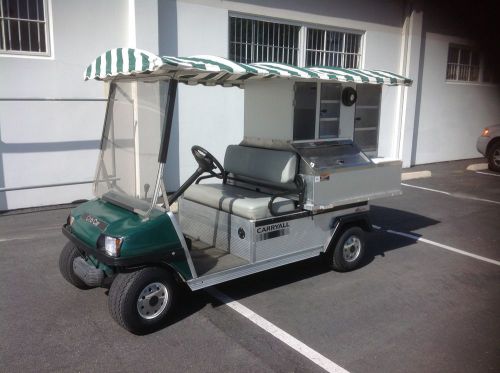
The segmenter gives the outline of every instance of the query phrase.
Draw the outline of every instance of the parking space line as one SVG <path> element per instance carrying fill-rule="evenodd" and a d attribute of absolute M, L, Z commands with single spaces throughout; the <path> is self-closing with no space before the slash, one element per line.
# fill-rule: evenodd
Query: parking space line
<path fill-rule="evenodd" d="M 480 174 L 492 176 L 500 177 L 500 174 L 495 174 L 487 172 L 476 171 L 475 173 Z"/>
<path fill-rule="evenodd" d="M 495 260 L 475 254 L 443 244 L 421 237 L 412 234 L 396 231 L 387 228 L 387 230 L 375 225 L 372 225 L 373 228 L 384 231 L 388 233 L 412 239 L 416 241 L 423 242 L 435 246 L 454 252 L 460 254 L 479 260 L 490 263 L 495 265 L 500 266 L 500 261 Z"/>
<path fill-rule="evenodd" d="M 447 195 L 452 197 L 464 199 L 468 199 L 478 201 L 496 204 L 500 204 L 500 202 L 492 200 L 480 198 L 472 196 L 469 196 L 453 193 L 448 192 L 434 189 L 418 186 L 405 183 L 401 183 L 401 185 L 418 189 L 434 192 Z"/>
<path fill-rule="evenodd" d="M 451 196 L 451 193 L 443 191 L 433 189 L 419 186 L 417 186 L 405 183 L 401 183 L 401 185 L 409 187 L 411 187 L 424 190 L 435 192 Z"/>
<path fill-rule="evenodd" d="M 225 294 L 212 287 L 205 290 L 211 295 L 258 326 L 296 351 L 323 369 L 328 372 L 341 373 L 348 373 L 348 371 L 311 348 L 291 335 L 270 322 L 254 312 L 240 303 L 234 300 Z"/>

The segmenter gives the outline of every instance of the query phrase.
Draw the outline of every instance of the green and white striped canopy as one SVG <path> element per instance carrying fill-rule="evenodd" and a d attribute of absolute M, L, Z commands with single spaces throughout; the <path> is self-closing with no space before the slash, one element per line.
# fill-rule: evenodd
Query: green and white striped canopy
<path fill-rule="evenodd" d="M 188 57 L 159 56 L 140 49 L 124 48 L 116 48 L 106 52 L 94 60 L 85 70 L 84 79 L 109 80 L 130 77 L 160 77 L 174 79 L 187 84 L 193 85 L 200 84 L 206 85 L 243 86 L 245 81 L 252 80 L 281 78 L 288 79 L 310 81 L 330 81 L 411 86 L 412 80 L 386 71 L 375 70 L 348 69 L 333 67 L 318 66 L 304 68 L 286 64 L 264 62 L 249 64 L 237 63 L 221 57 L 203 55 Z"/>

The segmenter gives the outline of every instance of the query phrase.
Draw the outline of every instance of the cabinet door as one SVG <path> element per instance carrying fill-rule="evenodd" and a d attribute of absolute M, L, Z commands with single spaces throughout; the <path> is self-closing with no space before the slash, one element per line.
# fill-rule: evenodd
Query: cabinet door
<path fill-rule="evenodd" d="M 294 110 L 293 137 L 294 140 L 310 140 L 315 138 L 316 107 L 317 89 L 317 83 L 305 83 L 299 82 L 294 85 L 295 89 Z"/>
<path fill-rule="evenodd" d="M 357 92 L 358 96 L 356 105 L 355 116 L 354 131 L 353 138 L 355 143 L 365 152 L 372 156 L 376 156 L 378 145 L 379 119 L 380 114 L 381 86 L 377 85 L 363 84 L 359 84 L 357 87 Z"/>
<path fill-rule="evenodd" d="M 340 109 L 341 84 L 337 83 L 305 83 L 299 82 L 295 83 L 293 137 L 294 140 L 304 140 L 334 138 L 338 137 L 339 133 Z"/>
<path fill-rule="evenodd" d="M 322 83 L 321 87 L 319 115 L 319 132 L 317 138 L 323 139 L 326 138 L 337 138 L 339 134 L 340 108 L 341 84 L 335 83 Z"/>

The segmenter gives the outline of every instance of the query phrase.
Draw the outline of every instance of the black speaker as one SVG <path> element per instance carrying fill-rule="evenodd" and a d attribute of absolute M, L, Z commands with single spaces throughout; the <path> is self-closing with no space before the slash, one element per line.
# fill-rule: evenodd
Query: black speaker
<path fill-rule="evenodd" d="M 354 88 L 350 87 L 347 87 L 343 89 L 342 94 L 342 103 L 346 106 L 351 106 L 356 102 L 357 98 L 357 92 Z"/>

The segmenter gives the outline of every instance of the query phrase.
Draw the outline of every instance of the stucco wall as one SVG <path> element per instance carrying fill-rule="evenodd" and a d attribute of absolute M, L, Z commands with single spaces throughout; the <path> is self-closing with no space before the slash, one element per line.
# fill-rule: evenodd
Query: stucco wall
<path fill-rule="evenodd" d="M 48 58 L 0 56 L 0 188 L 89 180 L 93 178 L 105 108 L 103 84 L 98 82 L 82 82 L 83 67 L 105 50 L 119 46 L 134 46 L 167 55 L 187 56 L 197 54 L 228 56 L 228 19 L 230 14 L 249 15 L 279 21 L 290 21 L 315 27 L 329 27 L 364 31 L 363 68 L 401 72 L 404 65 L 401 56 L 404 14 L 404 1 L 336 0 L 318 0 L 313 2 L 278 0 L 252 0 L 230 1 L 204 0 L 112 0 L 106 1 L 48 0 L 51 16 L 53 54 Z M 415 127 L 409 133 L 411 160 L 413 164 L 479 156 L 475 149 L 475 141 L 482 127 L 498 122 L 500 111 L 498 85 L 449 83 L 444 81 L 448 43 L 462 41 L 442 34 L 453 34 L 448 25 L 444 31 L 440 17 L 430 17 L 432 25 L 425 24 L 426 15 L 424 10 L 423 50 L 413 59 L 417 62 L 414 90 L 416 98 L 410 105 L 415 105 Z M 176 189 L 196 168 L 190 149 L 196 143 L 206 148 L 222 161 L 227 144 L 237 143 L 243 138 L 244 104 L 244 91 L 237 88 L 189 87 L 180 85 L 166 174 L 167 189 Z M 76 199 L 91 197 L 91 184 L 0 193 L 0 210 L 69 202 Z M 395 158 L 399 155 L 400 118 L 405 109 L 401 110 L 401 88 L 383 87 L 379 137 L 379 156 Z"/>
<path fill-rule="evenodd" d="M 167 163 L 166 178 L 167 190 L 176 190 L 196 169 L 196 164 L 190 150 L 193 145 L 199 145 L 205 148 L 221 161 L 224 159 L 225 148 L 230 144 L 239 143 L 243 137 L 243 91 L 238 88 L 229 88 L 180 85 L 178 90 L 176 119 L 169 155 L 173 160 Z M 228 10 L 196 4 L 178 2 L 165 8 L 164 12 L 160 14 L 160 24 L 164 17 L 177 25 L 176 31 L 171 28 L 166 29 L 163 33 L 176 32 L 177 55 L 182 56 L 200 55 L 207 54 L 227 57 L 228 33 Z M 160 50 L 174 51 L 166 44 L 166 40 L 172 42 L 172 37 L 162 34 L 160 38 Z M 173 21 L 171 12 L 176 11 L 177 18 Z"/>
<path fill-rule="evenodd" d="M 417 100 L 417 110 L 420 114 L 416 125 L 418 129 L 414 138 L 415 147 L 413 156 L 414 164 L 418 164 L 469 158 L 480 157 L 475 147 L 477 138 L 484 127 L 500 122 L 500 98 L 498 85 L 487 84 L 483 83 L 449 82 L 445 81 L 448 49 L 449 42 L 468 45 L 470 41 L 426 31 L 423 41 L 425 46 L 423 62 L 423 68 L 420 107 Z"/>
<path fill-rule="evenodd" d="M 230 14 L 245 14 L 279 20 L 299 22 L 311 26 L 334 27 L 365 31 L 364 67 L 398 72 L 400 68 L 401 28 L 403 10 L 401 3 L 396 1 L 378 3 L 375 7 L 372 2 L 360 0 L 354 2 L 336 1 L 323 1 L 307 2 L 307 6 L 301 1 L 228 1 L 222 2 L 211 0 L 181 0 L 166 6 L 163 13 L 165 18 L 177 25 L 176 51 L 179 56 L 187 56 L 197 54 L 210 54 L 228 57 L 228 18 Z M 170 191 L 184 181 L 196 168 L 189 149 L 194 143 L 205 147 L 222 161 L 226 145 L 239 142 L 243 137 L 243 91 L 235 88 L 213 88 L 180 86 L 178 100 L 178 161 L 167 165 L 167 187 Z M 396 157 L 396 136 L 394 135 L 398 117 L 397 110 L 398 88 L 384 87 L 380 123 L 379 156 Z M 172 43 L 171 38 L 165 38 L 169 28 L 166 24 L 163 33 L 160 37 L 160 50 L 168 49 L 165 39 Z M 177 17 L 174 21 L 171 14 L 174 10 Z M 181 173 L 176 174 L 176 162 Z"/>
<path fill-rule="evenodd" d="M 103 83 L 82 81 L 84 66 L 105 50 L 127 42 L 127 5 L 121 0 L 102 1 L 52 0 L 49 4 L 51 15 L 50 20 L 53 30 L 53 54 L 48 58 L 15 57 L 0 55 L 0 153 L 0 187 L 16 187 L 89 180 L 94 177 L 95 168 L 105 106 Z M 91 184 L 77 185 L 0 193 L 0 210 L 69 202 L 78 199 L 91 197 Z"/>

